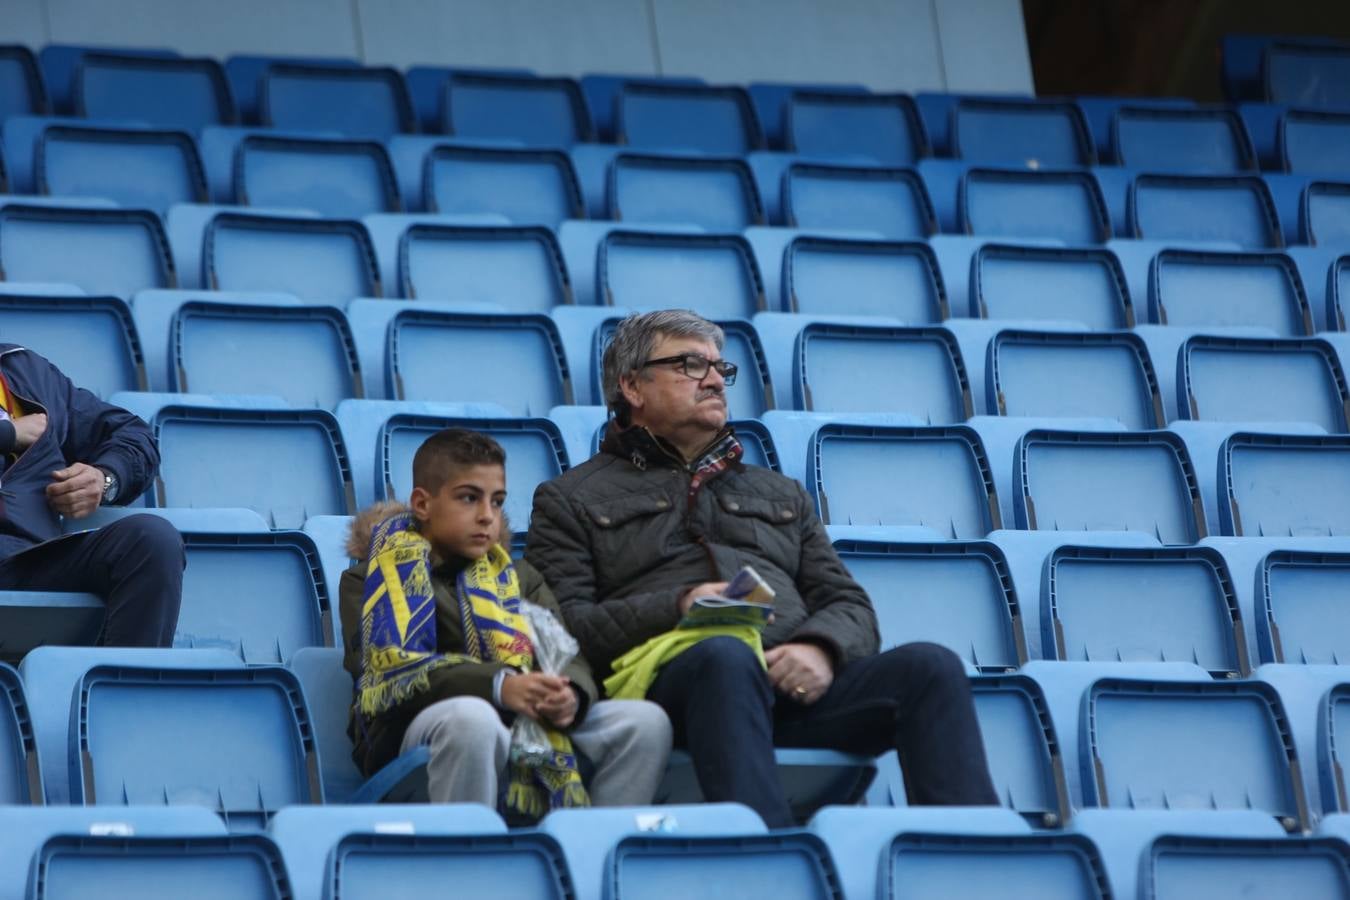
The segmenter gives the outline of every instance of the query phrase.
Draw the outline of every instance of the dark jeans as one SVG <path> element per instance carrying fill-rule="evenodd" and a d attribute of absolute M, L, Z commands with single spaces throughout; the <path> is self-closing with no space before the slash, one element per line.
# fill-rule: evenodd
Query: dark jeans
<path fill-rule="evenodd" d="M 674 727 L 675 745 L 688 748 L 705 800 L 741 802 L 755 809 L 770 827 L 787 827 L 794 823 L 775 767 L 770 763 L 774 746 L 832 749 L 874 756 L 893 748 L 898 753 L 909 802 L 914 805 L 997 805 L 967 676 L 959 658 L 948 649 L 929 643 L 912 643 L 854 662 L 837 671 L 831 687 L 817 703 L 805 707 L 777 694 L 749 647 L 733 637 L 709 638 L 680 654 L 663 668 L 647 696 L 666 710 Z"/>
<path fill-rule="evenodd" d="M 131 515 L 87 533 L 72 535 L 27 549 L 0 562 L 0 590 L 77 591 L 98 594 L 107 607 L 100 643 L 108 646 L 171 647 L 180 609 L 185 554 L 181 534 L 165 519 L 151 515 Z"/>

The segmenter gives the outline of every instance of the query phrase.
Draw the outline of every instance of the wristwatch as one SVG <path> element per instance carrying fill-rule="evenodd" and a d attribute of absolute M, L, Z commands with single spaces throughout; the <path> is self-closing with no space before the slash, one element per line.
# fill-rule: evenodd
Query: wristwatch
<path fill-rule="evenodd" d="M 100 469 L 104 477 L 101 505 L 111 505 L 116 498 L 119 490 L 119 483 L 116 475 L 110 471 L 105 469 Z"/>

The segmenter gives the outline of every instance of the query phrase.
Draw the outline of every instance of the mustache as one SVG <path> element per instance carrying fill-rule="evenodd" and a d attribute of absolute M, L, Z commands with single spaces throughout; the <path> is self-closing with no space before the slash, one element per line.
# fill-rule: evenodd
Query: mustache
<path fill-rule="evenodd" d="M 725 402 L 725 392 L 720 388 L 701 388 L 696 395 L 696 402 L 715 397 L 721 399 Z"/>

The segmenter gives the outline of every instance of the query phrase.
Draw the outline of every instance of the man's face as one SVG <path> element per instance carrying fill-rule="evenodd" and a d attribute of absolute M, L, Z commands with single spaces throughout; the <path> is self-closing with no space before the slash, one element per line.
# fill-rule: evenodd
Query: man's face
<path fill-rule="evenodd" d="M 644 426 L 656 434 L 675 441 L 705 434 L 709 440 L 726 425 L 728 414 L 724 378 L 711 366 L 703 378 L 696 380 L 686 375 L 680 362 L 655 364 L 623 379 L 624 394 L 631 407 L 634 424 Z M 648 358 L 657 359 L 689 354 L 715 362 L 723 358 L 714 343 L 696 338 L 677 338 L 661 337 Z"/>
<path fill-rule="evenodd" d="M 480 465 L 456 469 L 435 495 L 420 487 L 413 490 L 411 504 L 422 535 L 429 541 L 437 554 L 443 558 L 456 557 L 475 559 L 484 556 L 492 545 L 497 542 L 502 520 L 502 508 L 506 496 L 504 468 L 498 465 Z"/>

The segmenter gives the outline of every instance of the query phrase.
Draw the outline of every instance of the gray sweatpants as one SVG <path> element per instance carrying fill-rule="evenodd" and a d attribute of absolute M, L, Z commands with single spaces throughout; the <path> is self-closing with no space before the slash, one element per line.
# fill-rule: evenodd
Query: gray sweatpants
<path fill-rule="evenodd" d="M 439 701 L 417 714 L 401 741 L 403 752 L 421 744 L 429 746 L 428 783 L 430 802 L 475 802 L 496 807 L 499 779 L 507 768 L 510 733 L 492 704 L 478 697 L 461 696 Z M 569 733 L 575 748 L 595 765 L 595 772 L 587 786 L 594 806 L 650 805 L 665 769 L 672 740 L 671 726 L 662 708 L 650 701 L 610 700 L 592 704 L 582 724 Z"/>

